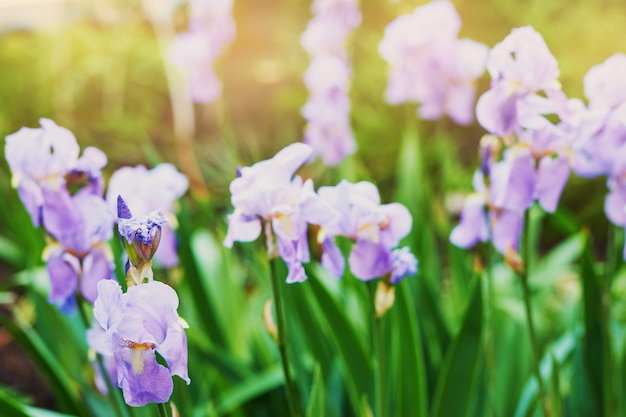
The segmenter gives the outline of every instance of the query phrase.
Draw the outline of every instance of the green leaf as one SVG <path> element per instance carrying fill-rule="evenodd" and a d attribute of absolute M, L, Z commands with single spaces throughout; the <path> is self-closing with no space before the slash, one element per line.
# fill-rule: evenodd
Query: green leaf
<path fill-rule="evenodd" d="M 11 334 L 22 347 L 28 355 L 47 378 L 58 402 L 60 407 L 73 414 L 84 416 L 89 416 L 82 402 L 80 401 L 78 392 L 75 385 L 47 347 L 44 341 L 33 330 L 28 324 L 8 318 L 4 315 L 0 314 L 0 322 Z"/>
<path fill-rule="evenodd" d="M 324 380 L 321 374 L 321 367 L 317 365 L 314 372 L 312 385 L 311 386 L 311 393 L 309 397 L 309 403 L 307 407 L 306 413 L 306 417 L 325 417 L 325 413 L 324 384 Z"/>
<path fill-rule="evenodd" d="M 216 409 L 218 414 L 227 414 L 240 407 L 248 402 L 281 386 L 284 384 L 284 374 L 281 366 L 277 365 L 266 371 L 250 378 L 224 394 L 224 396 L 218 401 Z"/>
<path fill-rule="evenodd" d="M 465 317 L 460 330 L 449 349 L 446 355 L 438 381 L 435 393 L 432 411 L 432 417 L 445 417 L 450 416 L 461 417 L 471 415 L 479 386 L 479 377 L 482 369 L 483 357 L 482 341 L 483 307 L 482 289 L 480 281 L 476 279 L 472 297 L 469 303 Z"/>
<path fill-rule="evenodd" d="M 540 365 L 540 369 L 543 380 L 548 380 L 559 377 L 552 375 L 557 372 L 562 368 L 565 363 L 571 359 L 577 344 L 577 337 L 575 332 L 568 332 L 557 341 L 543 358 Z M 535 377 L 531 374 L 523 390 L 514 415 L 516 417 L 528 417 L 532 416 L 537 403 L 537 396 L 539 393 L 539 388 Z"/>
<path fill-rule="evenodd" d="M 410 415 L 416 417 L 427 417 L 428 407 L 426 373 L 421 336 L 417 317 L 415 313 L 415 303 L 407 281 L 396 287 L 396 300 L 387 323 L 391 329 L 392 348 L 391 359 L 397 360 L 392 375 L 387 374 L 387 387 L 391 387 L 396 382 L 393 392 L 397 395 L 397 401 L 392 402 L 398 408 L 392 409 L 391 415 Z"/>

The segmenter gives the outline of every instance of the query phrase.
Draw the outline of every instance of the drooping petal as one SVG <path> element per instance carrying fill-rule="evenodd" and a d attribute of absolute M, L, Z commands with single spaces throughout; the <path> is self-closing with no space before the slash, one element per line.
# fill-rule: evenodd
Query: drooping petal
<path fill-rule="evenodd" d="M 509 247 L 511 247 L 516 250 L 518 249 L 523 225 L 523 216 L 516 212 L 506 210 L 492 217 L 492 242 L 499 253 L 504 254 L 506 253 Z"/>
<path fill-rule="evenodd" d="M 619 187 L 614 187 L 605 198 L 604 210 L 607 217 L 612 223 L 618 226 L 626 226 L 626 189 Z"/>
<path fill-rule="evenodd" d="M 540 160 L 535 193 L 540 204 L 546 211 L 551 213 L 556 210 L 560 197 L 569 177 L 570 169 L 569 163 L 567 159 L 562 157 L 555 158 L 545 157 Z"/>
<path fill-rule="evenodd" d="M 481 196 L 474 194 L 466 198 L 461 214 L 460 222 L 452 231 L 450 237 L 451 243 L 460 248 L 471 248 L 479 242 L 486 242 L 489 236 L 489 232 L 485 212 L 485 201 Z"/>
<path fill-rule="evenodd" d="M 367 240 L 358 240 L 354 246 L 349 256 L 349 261 L 350 269 L 354 276 L 362 280 L 370 280 L 384 275 L 390 272 L 393 266 L 393 258 L 389 249 L 385 245 L 373 243 Z"/>
<path fill-rule="evenodd" d="M 107 279 L 113 279 L 113 265 L 108 246 L 101 245 L 93 248 L 84 258 L 82 264 L 82 275 L 80 281 L 80 287 L 81 293 L 86 300 L 93 304 L 98 295 L 97 289 L 97 285 L 100 280 Z"/>
<path fill-rule="evenodd" d="M 51 290 L 49 297 L 49 302 L 62 306 L 70 299 L 73 299 L 78 283 L 78 274 L 80 270 L 80 264 L 78 259 L 69 254 L 62 252 L 52 256 L 47 261 L 47 268 L 50 276 Z"/>
<path fill-rule="evenodd" d="M 345 267 L 345 259 L 337 245 L 335 243 L 333 237 L 328 237 L 322 242 L 323 252 L 321 259 L 322 264 L 331 274 L 337 278 L 341 278 L 343 275 Z"/>
<path fill-rule="evenodd" d="M 122 390 L 125 401 L 128 405 L 138 407 L 143 406 L 149 403 L 163 403 L 168 401 L 171 396 L 173 389 L 173 382 L 169 370 L 164 366 L 158 364 L 156 360 L 156 356 L 153 349 L 134 348 L 136 349 L 125 349 L 115 355 L 118 373 L 118 384 Z"/>

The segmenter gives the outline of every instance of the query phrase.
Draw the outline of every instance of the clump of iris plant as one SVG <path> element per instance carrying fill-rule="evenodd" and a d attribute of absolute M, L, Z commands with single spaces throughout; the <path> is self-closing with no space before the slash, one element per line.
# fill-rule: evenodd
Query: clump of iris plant
<path fill-rule="evenodd" d="M 141 406 L 151 403 L 163 403 L 168 401 L 173 391 L 172 375 L 177 375 L 190 384 L 187 369 L 187 342 L 184 330 L 187 324 L 177 314 L 179 301 L 175 291 L 166 284 L 153 280 L 151 262 L 159 244 L 163 217 L 158 211 L 142 217 L 133 217 L 123 199 L 118 197 L 118 226 L 129 260 L 127 265 L 128 281 L 128 290 L 125 294 L 116 280 L 98 283 L 98 296 L 94 304 L 94 323 L 87 336 L 90 347 L 103 356 L 111 364 L 111 357 L 116 366 L 106 370 L 111 381 L 115 381 L 122 390 L 125 402 L 131 406 Z M 159 356 L 166 364 L 159 362 Z"/>
<path fill-rule="evenodd" d="M 467 125 L 472 122 L 476 80 L 484 73 L 488 47 L 471 39 L 457 39 L 462 21 L 451 2 L 443 0 L 433 2 L 416 8 L 412 13 L 400 16 L 389 24 L 385 29 L 384 36 L 379 46 L 379 53 L 389 65 L 388 85 L 385 94 L 386 100 L 393 105 L 411 101 L 419 103 L 418 115 L 427 120 L 435 120 L 447 115 L 460 125 Z"/>
<path fill-rule="evenodd" d="M 70 314 L 76 310 L 76 295 L 90 303 L 96 299 L 96 284 L 100 280 L 113 278 L 112 255 L 107 243 L 112 234 L 113 220 L 102 197 L 104 186 L 101 171 L 108 161 L 103 152 L 93 147 L 87 147 L 79 158 L 80 149 L 75 137 L 68 129 L 59 126 L 50 119 L 41 118 L 41 128 L 24 128 L 6 137 L 5 153 L 12 175 L 12 184 L 18 191 L 19 196 L 31 217 L 34 227 L 43 226 L 49 243 L 44 253 L 51 284 L 50 302 L 58 305 L 63 312 Z"/>
<path fill-rule="evenodd" d="M 319 156 L 326 165 L 336 165 L 356 150 L 356 144 L 350 124 L 350 103 L 349 94 L 351 67 L 347 52 L 347 41 L 352 31 L 360 24 L 361 14 L 356 0 L 315 0 L 312 5 L 314 15 L 301 37 L 301 43 L 311 57 L 311 63 L 304 75 L 304 82 L 309 92 L 309 100 L 302 109 L 302 115 L 307 120 L 303 141 L 313 147 L 313 156 Z"/>
<path fill-rule="evenodd" d="M 509 254 L 513 260 L 517 254 L 525 213 L 536 200 L 546 212 L 554 212 L 570 174 L 573 151 L 575 123 L 580 116 L 577 102 L 566 98 L 558 81 L 559 73 L 558 65 L 541 36 L 531 26 L 512 29 L 510 34 L 490 51 L 487 60 L 487 69 L 492 77 L 491 88 L 479 98 L 476 109 L 478 122 L 490 133 L 481 143 L 482 167 L 473 180 L 476 193 L 469 197 L 461 214 L 461 223 L 452 232 L 451 241 L 459 247 L 470 247 L 481 241 L 491 239 L 495 247 L 500 253 Z"/>

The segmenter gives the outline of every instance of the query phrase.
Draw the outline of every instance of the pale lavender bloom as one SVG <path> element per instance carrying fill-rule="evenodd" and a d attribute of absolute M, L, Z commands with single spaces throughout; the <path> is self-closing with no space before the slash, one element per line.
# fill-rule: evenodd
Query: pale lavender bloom
<path fill-rule="evenodd" d="M 380 205 L 380 197 L 376 186 L 368 182 L 351 183 L 343 180 L 335 187 L 320 187 L 318 193 L 322 200 L 339 212 L 341 220 L 322 224 L 319 237 L 324 249 L 322 264 L 336 277 L 342 277 L 345 261 L 334 241 L 335 236 L 343 236 L 355 242 L 348 259 L 351 272 L 359 279 L 368 280 L 385 275 L 393 270 L 393 258 L 391 251 L 411 230 L 412 218 L 407 208 L 398 203 Z"/>
<path fill-rule="evenodd" d="M 192 100 L 197 103 L 210 103 L 216 100 L 221 94 L 221 85 L 215 72 L 213 63 L 217 54 L 214 48 L 206 34 L 201 32 L 184 32 L 176 35 L 172 43 L 169 56 L 172 62 L 179 67 L 186 73 L 189 90 Z"/>
<path fill-rule="evenodd" d="M 6 137 L 5 155 L 12 173 L 12 182 L 31 217 L 35 226 L 42 225 L 52 236 L 57 237 L 68 225 L 79 221 L 80 214 L 72 207 L 70 194 L 67 187 L 71 185 L 83 186 L 90 193 L 101 196 L 102 188 L 101 168 L 105 166 L 108 158 L 97 148 L 86 148 L 79 159 L 80 149 L 73 134 L 67 129 L 56 125 L 52 120 L 40 118 L 41 128 L 24 128 Z"/>
<path fill-rule="evenodd" d="M 478 121 L 486 130 L 499 136 L 506 136 L 534 123 L 544 114 L 558 113 L 558 107 L 552 100 L 552 96 L 560 91 L 558 63 L 549 50 L 542 37 L 531 26 L 513 29 L 509 35 L 489 52 L 487 63 L 487 69 L 492 78 L 491 88 L 479 98 L 476 111 Z M 540 96 L 538 92 L 544 92 L 547 97 Z"/>
<path fill-rule="evenodd" d="M 244 167 L 239 170 L 239 176 L 230 183 L 231 201 L 235 209 L 228 217 L 229 227 L 224 242 L 224 246 L 231 247 L 235 241 L 252 241 L 258 238 L 264 226 L 269 257 L 275 256 L 276 250 L 290 268 L 287 282 L 298 282 L 306 279 L 301 263 L 310 260 L 306 236 L 309 223 L 316 224 L 330 222 L 338 215 L 333 209 L 322 201 L 314 191 L 311 179 L 304 182 L 300 176 L 294 176 L 296 170 L 311 156 L 312 148 L 304 143 L 294 143 L 281 150 L 271 159 L 259 162 L 249 167 Z M 279 242 L 275 248 L 274 237 Z"/>
<path fill-rule="evenodd" d="M 111 213 L 117 213 L 117 199 L 120 194 L 134 216 L 144 216 L 156 210 L 161 210 L 167 221 L 162 227 L 161 242 L 154 258 L 164 267 L 171 267 L 178 264 L 178 257 L 176 251 L 176 239 L 175 230 L 177 223 L 175 212 L 176 201 L 185 194 L 189 186 L 187 178 L 172 165 L 164 162 L 149 170 L 143 165 L 132 167 L 123 167 L 115 171 L 109 181 L 106 197 Z"/>
<path fill-rule="evenodd" d="M 411 276 L 417 274 L 418 262 L 414 255 L 411 252 L 409 247 L 404 247 L 399 249 L 394 250 L 391 252 L 393 261 L 393 265 L 390 280 L 390 284 L 397 284 L 407 276 Z"/>
<path fill-rule="evenodd" d="M 187 384 L 191 383 L 187 371 L 187 341 L 182 322 L 177 312 L 179 302 L 175 291 L 165 284 L 155 281 L 130 287 L 127 293 L 123 293 L 118 283 L 112 280 L 98 283 L 98 295 L 94 307 L 94 325 L 87 333 L 89 346 L 105 357 L 113 356 L 115 360 L 118 386 L 122 389 L 125 401 L 129 406 L 143 406 L 149 403 L 162 403 L 168 401 L 173 391 L 172 375 L 179 375 Z M 166 361 L 167 366 L 160 365 L 157 361 L 156 352 Z"/>
<path fill-rule="evenodd" d="M 347 40 L 352 30 L 360 24 L 361 16 L 356 0 L 315 0 L 312 7 L 314 14 L 301 38 L 301 43 L 312 57 L 311 63 L 304 76 L 304 81 L 310 93 L 310 99 L 302 110 L 302 114 L 307 121 L 303 141 L 312 147 L 314 156 L 320 156 L 324 163 L 331 166 L 339 163 L 348 155 L 352 154 L 357 147 L 350 124 L 350 110 L 349 89 L 351 70 L 346 51 Z"/>
<path fill-rule="evenodd" d="M 385 94 L 386 100 L 393 105 L 413 100 L 420 104 L 419 114 L 422 119 L 433 120 L 448 114 L 456 123 L 466 125 L 472 122 L 475 93 L 475 82 L 484 72 L 488 48 L 483 44 L 467 39 L 457 39 L 461 23 L 459 15 L 450 1 L 436 1 L 416 8 L 413 13 L 400 16 L 386 27 L 384 36 L 379 46 L 379 52 L 389 65 L 390 69 L 388 84 Z"/>
<path fill-rule="evenodd" d="M 73 313 L 76 305 L 75 295 L 77 291 L 89 302 L 93 303 L 97 296 L 97 283 L 101 280 L 113 279 L 113 268 L 112 255 L 109 247 L 106 243 L 112 236 L 113 220 L 103 199 L 99 197 L 85 193 L 80 193 L 72 197 L 72 203 L 79 216 L 76 222 L 68 225 L 58 237 L 58 241 L 49 245 L 44 252 L 51 283 L 51 291 L 49 297 L 49 301 L 58 305 L 61 310 L 67 313 Z"/>
<path fill-rule="evenodd" d="M 303 141 L 313 147 L 315 155 L 319 155 L 325 163 L 332 166 L 341 162 L 345 156 L 353 153 L 357 147 L 350 125 L 350 103 L 348 93 L 348 88 L 351 71 L 345 58 L 333 55 L 322 55 L 313 59 L 304 76 L 304 81 L 311 94 L 309 100 L 302 109 L 302 115 L 308 120 Z"/>
<path fill-rule="evenodd" d="M 170 60 L 186 73 L 192 100 L 198 103 L 210 103 L 216 100 L 221 93 L 221 86 L 214 69 L 214 62 L 220 55 L 228 44 L 232 42 L 236 34 L 235 22 L 232 16 L 233 0 L 191 0 L 190 5 L 189 31 L 177 34 L 170 48 Z"/>

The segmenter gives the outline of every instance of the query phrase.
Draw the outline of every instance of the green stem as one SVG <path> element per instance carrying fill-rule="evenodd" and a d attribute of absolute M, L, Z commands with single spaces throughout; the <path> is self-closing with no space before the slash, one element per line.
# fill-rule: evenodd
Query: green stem
<path fill-rule="evenodd" d="M 608 235 L 607 254 L 607 258 L 605 266 L 605 279 L 602 286 L 602 297 L 601 301 L 602 315 L 603 361 L 603 370 L 604 384 L 603 391 L 604 415 L 613 415 L 613 392 L 614 386 L 612 378 L 614 366 L 611 345 L 610 316 L 610 301 L 611 297 L 610 292 L 613 280 L 619 267 L 619 257 L 616 256 L 616 241 L 617 235 L 616 226 L 609 224 Z"/>
<path fill-rule="evenodd" d="M 117 388 L 114 387 L 104 364 L 102 355 L 96 352 L 96 361 L 102 376 L 105 382 L 107 389 L 111 396 L 114 409 L 117 416 L 124 417 L 128 416 L 127 410 L 122 403 Z M 85 329 L 89 329 L 90 327 L 88 318 L 82 306 L 86 303 L 81 297 L 77 310 L 78 309 L 80 317 Z"/>
<path fill-rule="evenodd" d="M 159 412 L 159 417 L 169 417 L 168 413 L 165 407 L 165 403 L 159 403 L 157 404 Z"/>
<path fill-rule="evenodd" d="M 290 415 L 293 417 L 300 417 L 296 404 L 296 396 L 288 359 L 288 353 L 286 344 L 284 319 L 282 309 L 282 301 L 280 289 L 280 282 L 276 270 L 277 257 L 269 260 L 270 265 L 272 286 L 274 302 L 274 307 L 276 315 L 277 335 L 277 344 L 279 349 L 285 380 L 287 399 Z"/>
<path fill-rule="evenodd" d="M 488 392 L 489 398 L 488 404 L 491 410 L 490 415 L 496 415 L 496 411 L 495 400 L 496 396 L 495 381 L 495 369 L 496 365 L 495 356 L 495 343 L 494 318 L 496 309 L 495 304 L 495 286 L 493 274 L 493 262 L 494 256 L 491 236 L 489 236 L 486 246 L 485 257 L 485 267 L 487 282 L 487 287 L 488 307 L 486 310 L 486 318 L 487 330 L 485 336 L 485 350 Z M 487 221 L 489 221 L 487 213 Z"/>
<path fill-rule="evenodd" d="M 374 279 L 366 284 L 368 284 L 370 298 L 372 335 L 375 359 L 374 362 L 375 399 L 376 413 L 375 417 L 383 417 L 383 412 L 385 403 L 383 379 L 383 348 L 381 326 L 381 318 L 377 316 L 376 307 L 376 284 Z"/>
<path fill-rule="evenodd" d="M 528 279 L 528 272 L 530 269 L 529 261 L 530 257 L 530 244 L 532 241 L 529 235 L 530 228 L 529 221 L 529 209 L 525 212 L 524 225 L 524 238 L 523 263 L 522 270 L 518 272 L 521 279 L 526 317 L 531 345 L 534 355 L 533 368 L 539 389 L 539 400 L 542 406 L 544 415 L 546 417 L 550 415 L 549 411 L 547 407 L 545 385 L 540 371 L 541 355 L 539 345 L 534 325 L 531 301 L 531 294 Z"/>

